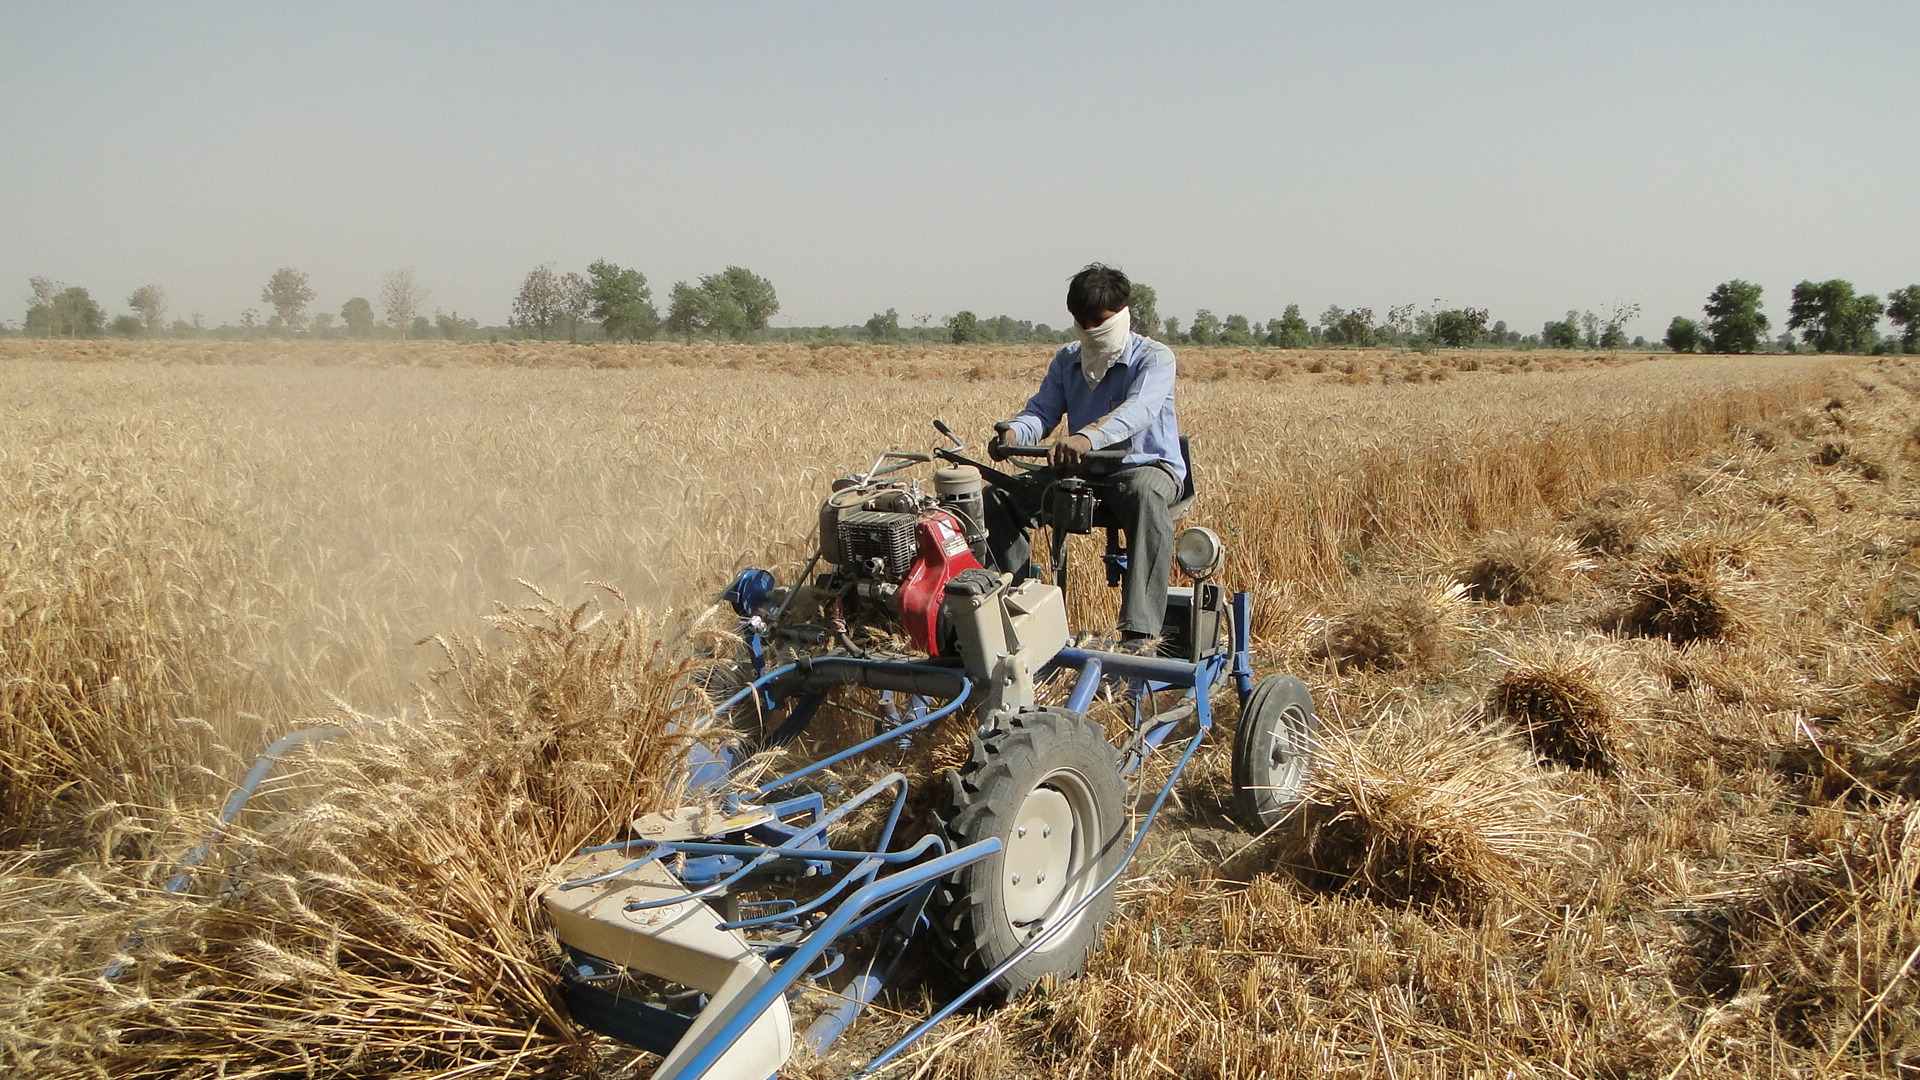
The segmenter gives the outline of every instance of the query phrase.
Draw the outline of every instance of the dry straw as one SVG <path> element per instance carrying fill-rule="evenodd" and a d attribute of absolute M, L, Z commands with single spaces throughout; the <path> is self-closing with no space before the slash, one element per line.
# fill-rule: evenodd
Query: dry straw
<path fill-rule="evenodd" d="M 23 1076 L 590 1075 L 645 1071 L 645 1061 L 583 1036 L 552 1005 L 551 943 L 529 897 L 549 860 L 676 796 L 677 754 L 699 713 L 700 663 L 729 656 L 725 641 L 680 634 L 741 564 L 799 571 L 820 492 L 885 446 L 926 444 L 930 417 L 981 433 L 1032 390 L 1045 350 L 778 346 L 10 341 L 0 344 L 10 395 L 0 406 L 0 551 L 0 755 L 5 762 L 0 1066 Z M 1254 592 L 1263 673 L 1307 616 L 1343 672 L 1315 676 L 1329 738 L 1314 793 L 1322 823 L 1244 884 L 1184 860 L 1143 861 L 1120 925 L 1083 979 L 997 1015 L 956 1020 L 911 1061 L 928 1076 L 1571 1075 L 1900 1075 L 1915 1062 L 1911 811 L 1915 739 L 1897 649 L 1869 630 L 1898 582 L 1918 381 L 1891 361 L 1834 383 L 1824 359 L 1182 351 L 1181 420 L 1195 438 L 1202 495 L 1194 517 L 1228 540 L 1227 580 Z M 1541 769 L 1520 729 L 1621 758 L 1615 667 L 1553 654 L 1537 640 L 1592 616 L 1563 584 L 1578 576 L 1608 597 L 1622 653 L 1674 688 L 1650 710 L 1640 755 L 1614 775 Z M 347 738 L 295 755 L 181 898 L 161 889 L 255 750 L 318 713 L 349 722 Z M 1111 618 L 1094 540 L 1075 548 L 1076 626 Z M 546 600 L 516 578 L 559 598 L 606 580 L 633 604 Z M 874 1015 L 876 1039 L 925 1006 L 908 993 Z M 1604 842 L 1607 859 L 1566 861 L 1577 825 Z M 1437 584 L 1464 578 L 1486 598 L 1479 608 Z M 1584 556 L 1528 523 L 1562 521 Z M 1484 574 L 1466 567 L 1433 551 L 1488 557 Z M 1474 665 L 1487 644 L 1512 663 Z"/>

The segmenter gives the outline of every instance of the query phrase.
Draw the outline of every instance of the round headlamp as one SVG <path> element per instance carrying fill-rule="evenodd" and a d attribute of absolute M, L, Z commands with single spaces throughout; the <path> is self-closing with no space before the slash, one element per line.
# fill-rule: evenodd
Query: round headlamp
<path fill-rule="evenodd" d="M 1218 536 L 1208 529 L 1201 527 L 1191 527 L 1182 531 L 1175 539 L 1174 550 L 1175 559 L 1181 570 L 1196 582 L 1205 580 L 1218 571 L 1224 559 L 1224 547 Z"/>

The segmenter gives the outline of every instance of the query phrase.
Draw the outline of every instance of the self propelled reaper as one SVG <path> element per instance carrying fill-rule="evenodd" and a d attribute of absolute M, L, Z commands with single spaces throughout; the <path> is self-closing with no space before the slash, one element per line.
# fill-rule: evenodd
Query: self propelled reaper
<path fill-rule="evenodd" d="M 1128 559 L 1122 529 L 1102 511 L 1103 478 L 1119 465 L 1119 452 L 1092 453 L 1073 471 L 1022 466 L 1018 447 L 1006 469 L 972 459 L 944 423 L 934 422 L 947 443 L 924 452 L 887 451 L 868 470 L 838 479 L 820 509 L 818 551 L 797 580 L 783 585 L 767 570 L 743 570 L 726 590 L 746 648 L 738 687 L 714 705 L 743 735 L 739 745 L 695 747 L 689 807 L 639 818 L 626 836 L 586 850 L 552 870 L 541 897 L 565 951 L 561 991 L 576 1023 L 663 1056 L 656 1077 L 758 1080 L 777 1074 L 798 1046 L 822 1053 L 888 982 L 911 946 L 923 942 L 959 985 L 940 1010 L 869 1061 L 862 1075 L 878 1072 L 940 1020 L 973 1001 L 1009 998 L 1045 976 L 1077 974 L 1113 910 L 1115 886 L 1190 759 L 1213 731 L 1215 693 L 1231 686 L 1240 706 L 1232 756 L 1236 814 L 1249 829 L 1267 830 L 1291 813 L 1311 764 L 1315 717 L 1308 687 L 1286 674 L 1254 677 L 1249 596 L 1211 581 L 1224 559 L 1216 536 L 1190 528 L 1176 539 L 1176 561 L 1192 583 L 1169 591 L 1165 638 L 1148 654 L 1074 645 L 1065 593 L 1069 536 L 1105 530 L 1107 584 L 1119 583 Z M 833 778 L 841 766 L 901 750 L 949 718 L 974 725 L 967 763 L 944 773 L 946 790 L 932 821 L 907 822 L 909 777 L 893 770 L 849 793 Z M 1050 578 L 987 569 L 985 485 L 1031 486 L 1052 536 Z M 878 701 L 873 734 L 762 780 L 767 753 L 800 746 L 829 697 L 856 687 Z M 1102 692 L 1125 703 L 1124 732 L 1114 739 L 1087 713 Z M 907 645 L 888 651 L 855 642 L 855 627 L 877 621 L 897 628 Z M 1156 786 L 1135 791 L 1154 755 L 1171 763 Z M 929 487 L 910 471 L 935 464 Z"/>

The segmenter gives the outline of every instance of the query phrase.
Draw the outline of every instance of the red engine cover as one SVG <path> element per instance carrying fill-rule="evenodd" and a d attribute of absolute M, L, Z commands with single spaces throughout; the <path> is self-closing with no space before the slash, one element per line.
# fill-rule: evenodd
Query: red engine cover
<path fill-rule="evenodd" d="M 962 525 L 954 515 L 945 511 L 935 511 L 917 523 L 917 554 L 897 593 L 898 615 L 914 647 L 931 655 L 938 655 L 938 619 L 946 582 L 964 570 L 980 566 L 969 548 Z"/>

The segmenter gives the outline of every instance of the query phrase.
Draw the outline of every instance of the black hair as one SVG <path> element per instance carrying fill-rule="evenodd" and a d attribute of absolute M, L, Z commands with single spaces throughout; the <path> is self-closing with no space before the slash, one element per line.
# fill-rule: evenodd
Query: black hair
<path fill-rule="evenodd" d="M 1097 326 L 1105 313 L 1118 311 L 1128 306 L 1132 284 L 1120 269 L 1093 262 L 1080 271 L 1070 280 L 1066 301 L 1068 309 L 1077 322 L 1084 326 Z"/>

